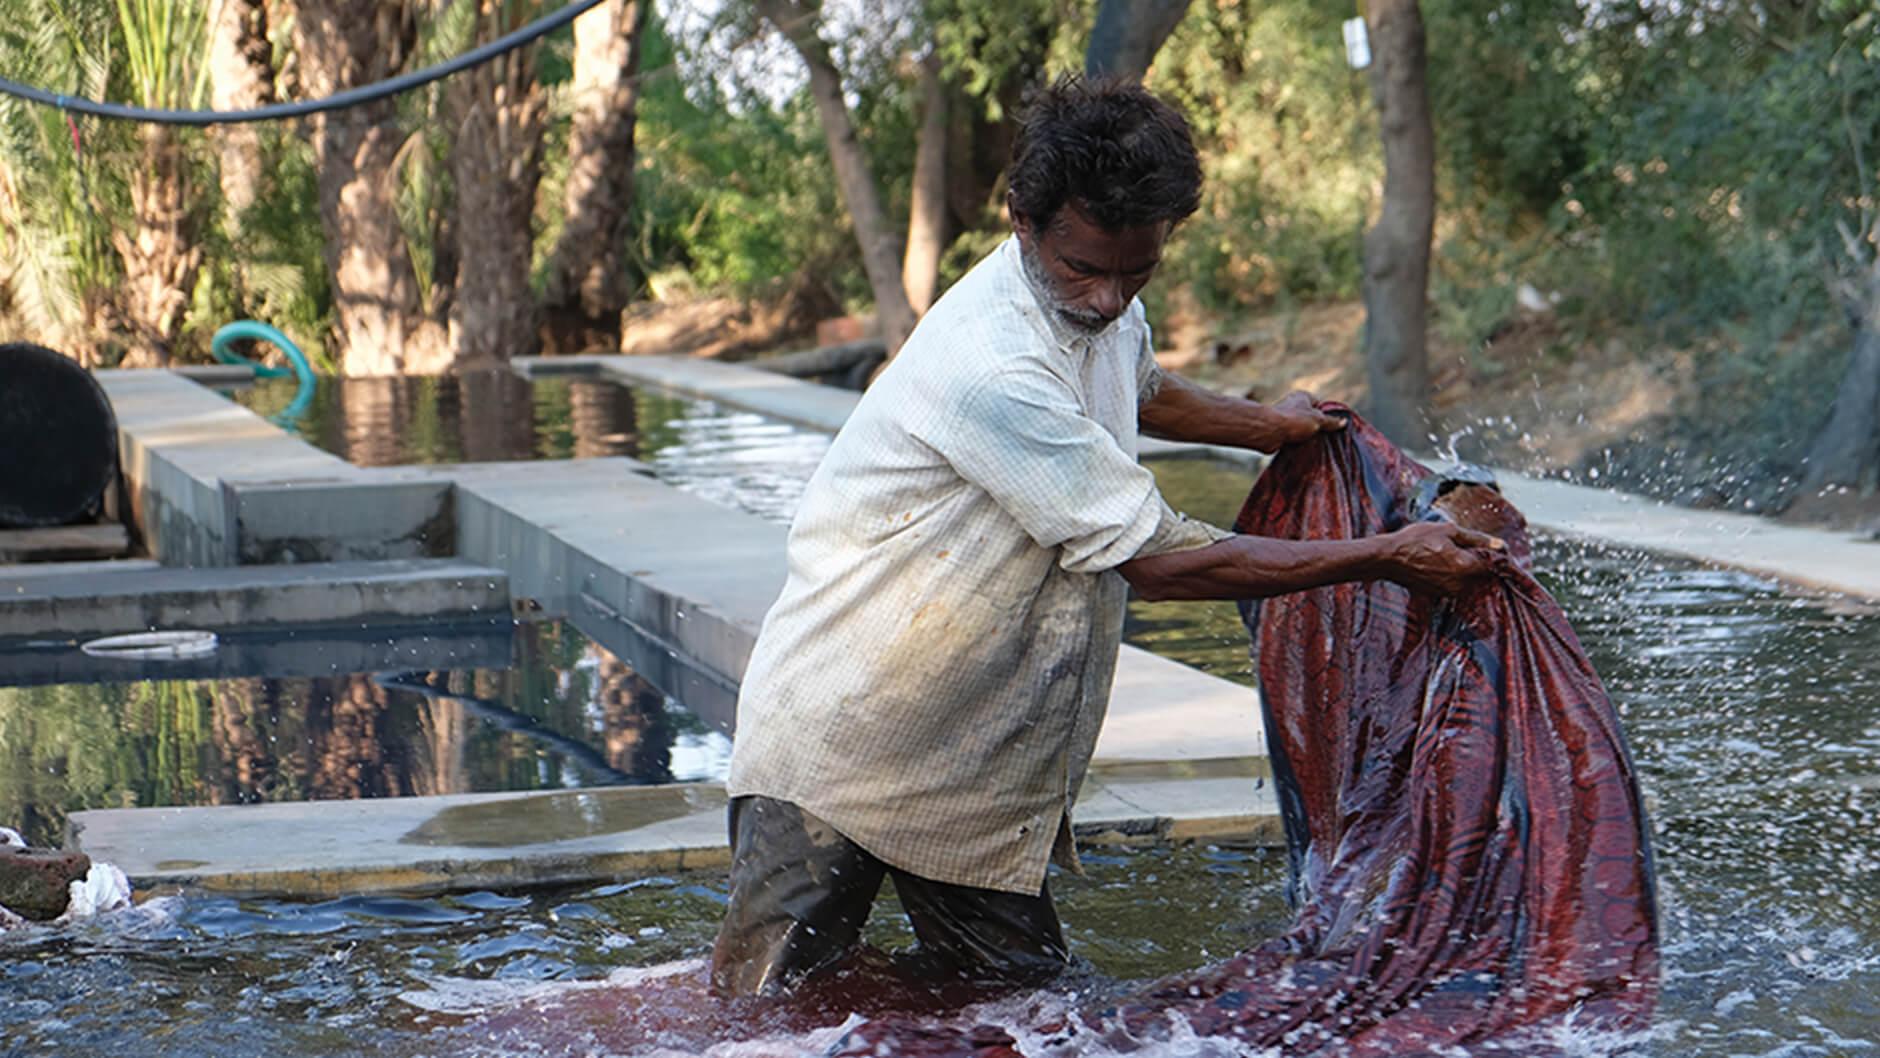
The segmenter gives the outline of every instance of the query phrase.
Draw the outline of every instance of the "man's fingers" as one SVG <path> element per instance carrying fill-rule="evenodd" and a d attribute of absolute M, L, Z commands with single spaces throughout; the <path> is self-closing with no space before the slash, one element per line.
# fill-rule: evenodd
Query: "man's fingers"
<path fill-rule="evenodd" d="M 1319 417 L 1319 427 L 1322 432 L 1341 430 L 1346 427 L 1347 421 L 1344 417 L 1320 412 Z"/>
<path fill-rule="evenodd" d="M 1505 550 L 1505 542 L 1499 538 L 1474 530 L 1457 528 L 1452 539 L 1459 546 L 1475 548 L 1482 548 L 1499 551 Z"/>

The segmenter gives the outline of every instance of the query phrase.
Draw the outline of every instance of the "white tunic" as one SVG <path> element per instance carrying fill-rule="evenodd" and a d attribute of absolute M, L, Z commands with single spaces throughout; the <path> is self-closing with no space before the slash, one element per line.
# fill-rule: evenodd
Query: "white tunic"
<path fill-rule="evenodd" d="M 1024 275 L 1017 239 L 1009 239 L 945 294 L 858 403 L 806 488 L 788 538 L 788 582 L 763 623 L 741 690 L 728 791 L 797 802 L 888 864 L 940 882 L 1036 894 L 1053 851 L 1075 866 L 1068 818 L 1105 713 L 1122 629 L 1127 585 L 1113 568 L 1133 557 L 1204 546 L 1226 533 L 1171 511 L 1136 458 L 1137 409 L 1159 380 L 1140 301 L 1099 335 L 1084 335 L 1053 319 Z"/>

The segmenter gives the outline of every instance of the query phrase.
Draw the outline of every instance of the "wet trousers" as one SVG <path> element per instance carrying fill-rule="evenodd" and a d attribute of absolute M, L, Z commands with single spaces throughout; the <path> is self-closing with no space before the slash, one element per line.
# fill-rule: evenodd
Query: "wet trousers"
<path fill-rule="evenodd" d="M 1036 896 L 934 882 L 887 865 L 817 817 L 792 803 L 759 796 L 733 798 L 727 813 L 733 858 L 728 909 L 713 951 L 713 990 L 724 996 L 777 995 L 807 976 L 827 967 L 855 948 L 884 875 L 890 875 L 920 944 L 916 957 L 922 971 L 1033 983 L 1056 974 L 1067 965 L 1068 953 L 1047 884 Z"/>

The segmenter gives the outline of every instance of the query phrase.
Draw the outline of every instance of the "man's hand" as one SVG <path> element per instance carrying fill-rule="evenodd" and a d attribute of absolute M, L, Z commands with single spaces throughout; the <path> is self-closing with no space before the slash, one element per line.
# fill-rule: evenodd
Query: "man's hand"
<path fill-rule="evenodd" d="M 1344 429 L 1346 422 L 1344 418 L 1318 411 L 1316 398 L 1310 393 L 1295 389 L 1270 407 L 1273 428 L 1278 438 L 1277 447 L 1308 440 L 1320 432 Z"/>
<path fill-rule="evenodd" d="M 1502 549 L 1504 545 L 1499 539 L 1445 522 L 1417 522 L 1381 538 L 1386 544 L 1385 558 L 1390 567 L 1387 578 L 1418 593 L 1454 595 L 1490 572 L 1491 564 L 1485 552 Z"/>

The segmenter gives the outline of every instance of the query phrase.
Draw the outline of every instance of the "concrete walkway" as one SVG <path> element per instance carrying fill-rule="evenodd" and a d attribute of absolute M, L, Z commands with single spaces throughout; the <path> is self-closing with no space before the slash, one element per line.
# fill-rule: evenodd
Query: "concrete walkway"
<path fill-rule="evenodd" d="M 214 433 L 167 422 L 146 402 L 140 429 L 186 440 L 182 458 L 153 443 L 142 458 L 177 475 L 219 528 L 204 550 L 230 555 L 266 552 L 286 531 L 272 528 L 259 544 L 248 537 L 284 520 L 282 504 L 311 504 L 331 513 L 336 495 L 375 512 L 383 531 L 421 542 L 439 507 L 455 512 L 454 561 L 505 573 L 513 597 L 571 617 L 622 659 L 723 727 L 761 614 L 781 584 L 784 529 L 663 486 L 628 459 L 367 471 L 291 452 L 299 442 L 242 426 L 241 445 L 264 444 L 270 462 L 249 486 L 217 476 Z M 723 864 L 723 791 L 711 783 L 682 786 L 201 808 L 74 812 L 77 846 L 126 870 L 139 884 L 323 896 L 345 891 L 509 886 Z M 1126 646 L 1095 764 L 1078 806 L 1079 836 L 1100 841 L 1279 841 L 1255 692 Z M 1746 516 L 1684 510 L 1621 494 L 1507 474 L 1502 487 L 1537 528 L 1744 569 L 1815 588 L 1880 599 L 1880 545 L 1839 534 L 1784 527 Z M 522 363 L 520 370 L 583 371 L 712 399 L 818 429 L 836 429 L 857 395 L 747 368 L 682 358 L 594 357 Z M 356 546 L 329 524 L 319 539 L 293 541 L 302 552 L 355 556 Z M 1145 455 L 1208 455 L 1249 462 L 1248 454 L 1145 443 Z M 127 388 L 141 397 L 168 384 L 140 378 Z M 197 408 L 197 419 L 225 415 L 224 408 Z M 713 560 L 699 562 L 702 539 Z"/>
<path fill-rule="evenodd" d="M 1595 540 L 1625 548 L 1678 556 L 1721 567 L 1735 568 L 1806 588 L 1880 601 L 1880 541 L 1851 534 L 1790 526 L 1752 515 L 1681 508 L 1634 495 L 1502 472 L 1498 474 L 1504 492 L 1533 525 L 1560 534 Z"/>
<path fill-rule="evenodd" d="M 1503 490 L 1535 527 L 1632 549 L 1653 551 L 1752 572 L 1801 586 L 1880 600 L 1880 541 L 1848 534 L 1788 526 L 1757 516 L 1675 507 L 1650 498 L 1503 471 L 1496 471 Z M 727 364 L 676 357 L 592 357 L 596 369 L 630 384 L 656 386 L 749 408 L 784 420 L 834 431 L 860 395 Z M 1235 449 L 1175 444 L 1144 438 L 1143 457 L 1202 455 L 1242 464 L 1257 463 L 1259 456 Z"/>
<path fill-rule="evenodd" d="M 583 631 L 723 731 L 732 728 L 735 687 L 763 614 L 782 585 L 785 527 L 664 485 L 631 459 L 391 468 L 354 468 L 268 426 L 222 398 L 165 373 L 106 373 L 101 380 L 126 406 L 123 433 L 139 478 L 139 509 L 159 516 L 153 550 L 183 568 L 87 569 L 85 584 L 64 578 L 23 578 L 14 588 L 42 608 L 63 606 L 61 624 L 77 627 L 85 598 L 120 598 L 118 607 L 94 613 L 89 631 L 125 630 L 190 616 L 198 627 L 240 603 L 253 616 L 280 619 L 266 586 L 300 592 L 326 616 L 398 617 L 428 605 L 452 612 L 488 612 L 496 588 L 517 608 L 573 619 Z M 75 845 L 126 870 L 139 885 L 318 895 L 361 890 L 420 890 L 562 881 L 720 862 L 724 854 L 722 790 L 710 785 L 532 794 L 458 795 L 371 801 L 74 812 Z M 1078 811 L 1080 831 L 1090 841 L 1273 840 L 1278 833 L 1256 692 L 1128 646 L 1119 661 L 1111 713 Z M 661 376 L 632 380 L 741 404 L 795 423 L 834 429 L 852 406 L 856 395 L 757 371 L 690 361 L 647 362 Z M 414 571 L 396 590 L 369 591 L 370 604 L 337 605 L 331 578 L 386 576 L 395 568 Z M 548 362 L 555 370 L 616 370 L 617 358 Z M 13 611 L 28 625 L 40 618 L 22 594 Z M 180 595 L 189 584 L 200 588 L 180 607 L 152 601 Z M 433 574 L 428 587 L 411 583 L 417 573 Z M 0 628 L 9 611 L 0 591 Z"/>

